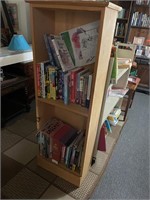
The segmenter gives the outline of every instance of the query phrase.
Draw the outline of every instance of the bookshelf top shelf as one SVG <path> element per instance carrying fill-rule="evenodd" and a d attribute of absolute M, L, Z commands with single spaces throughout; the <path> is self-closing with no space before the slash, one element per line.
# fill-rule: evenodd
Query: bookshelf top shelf
<path fill-rule="evenodd" d="M 45 5 L 43 4 L 47 5 L 48 5 L 48 4 L 53 6 L 53 8 L 59 8 L 56 6 L 60 5 L 64 7 L 61 8 L 66 8 L 63 6 L 75 6 L 73 5 L 79 6 L 83 6 L 82 9 L 83 11 L 84 6 L 88 7 L 90 10 L 94 8 L 95 7 L 94 11 L 96 9 L 97 11 L 100 10 L 101 7 L 108 7 L 115 10 L 120 11 L 121 11 L 122 8 L 121 7 L 114 4 L 110 2 L 108 2 L 102 1 L 104 2 L 99 1 L 83 0 L 85 1 L 79 0 L 74 1 L 60 0 L 57 1 L 53 0 L 24 0 L 28 3 L 31 3 L 35 5 L 36 4 L 42 4 L 42 7 Z"/>

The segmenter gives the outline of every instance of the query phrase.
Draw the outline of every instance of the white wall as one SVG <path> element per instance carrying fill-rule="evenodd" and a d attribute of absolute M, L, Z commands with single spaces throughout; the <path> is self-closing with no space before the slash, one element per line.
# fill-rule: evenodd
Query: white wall
<path fill-rule="evenodd" d="M 7 0 L 8 3 L 15 3 L 17 4 L 18 12 L 19 29 L 17 32 L 17 33 L 23 34 L 26 39 L 30 44 L 31 42 L 31 34 L 30 19 L 30 13 L 29 4 L 24 1 L 26 0 Z"/>

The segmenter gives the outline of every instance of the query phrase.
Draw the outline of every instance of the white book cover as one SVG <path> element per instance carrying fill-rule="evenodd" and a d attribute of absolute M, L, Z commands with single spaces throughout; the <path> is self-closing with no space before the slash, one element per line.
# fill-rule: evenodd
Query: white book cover
<path fill-rule="evenodd" d="M 52 40 L 56 53 L 58 58 L 62 69 L 63 71 L 64 72 L 74 69 L 75 67 L 73 63 L 72 59 L 69 53 L 65 43 L 61 36 L 60 35 L 58 36 L 52 35 L 50 36 L 54 38 Z"/>
<path fill-rule="evenodd" d="M 96 54 L 98 37 L 99 21 L 95 21 L 95 22 L 90 23 L 68 30 L 73 51 L 75 59 L 75 66 L 77 67 L 87 65 L 95 62 L 95 58 Z"/>

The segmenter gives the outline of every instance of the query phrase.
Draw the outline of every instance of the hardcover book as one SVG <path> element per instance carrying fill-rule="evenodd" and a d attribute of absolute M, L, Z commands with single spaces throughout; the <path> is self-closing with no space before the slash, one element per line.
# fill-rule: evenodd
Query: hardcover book
<path fill-rule="evenodd" d="M 48 61 L 44 61 L 40 63 L 40 70 L 41 74 L 40 72 L 41 77 L 40 75 L 40 80 L 41 88 L 40 86 L 41 90 L 41 96 L 42 98 L 46 98 L 47 94 L 46 93 L 47 89 L 46 88 L 47 84 L 46 86 L 46 79 L 48 71 L 48 70 L 50 67 L 49 59 Z"/>
<path fill-rule="evenodd" d="M 56 100 L 56 88 L 57 90 L 56 80 L 57 72 L 55 67 L 50 67 L 49 70 L 49 77 L 50 91 L 50 98 Z"/>
<path fill-rule="evenodd" d="M 92 81 L 92 76 L 94 75 L 90 74 L 88 79 L 88 83 L 87 94 L 86 103 L 86 107 L 89 108 L 90 102 L 91 93 Z"/>
<path fill-rule="evenodd" d="M 61 158 L 61 153 L 64 139 L 65 137 L 67 141 L 70 139 L 76 130 L 74 128 L 67 124 L 63 124 L 65 125 L 60 129 L 57 132 L 52 138 L 52 162 L 56 163 L 57 165 L 60 162 Z"/>
<path fill-rule="evenodd" d="M 83 70 L 83 68 L 76 68 L 78 69 L 71 70 L 70 75 L 70 87 L 71 85 L 70 90 L 70 101 L 73 103 L 75 103 L 76 96 L 77 86 L 77 75 L 79 72 Z"/>
<path fill-rule="evenodd" d="M 69 104 L 70 90 L 70 72 L 69 72 L 65 74 L 64 77 L 64 88 L 63 92 L 64 96 L 64 104 L 68 105 Z"/>
<path fill-rule="evenodd" d="M 79 104 L 80 98 L 80 77 L 84 74 L 90 70 L 88 68 L 84 69 L 83 67 L 82 72 L 81 70 L 78 74 L 77 72 L 77 76 L 76 89 L 76 103 Z"/>

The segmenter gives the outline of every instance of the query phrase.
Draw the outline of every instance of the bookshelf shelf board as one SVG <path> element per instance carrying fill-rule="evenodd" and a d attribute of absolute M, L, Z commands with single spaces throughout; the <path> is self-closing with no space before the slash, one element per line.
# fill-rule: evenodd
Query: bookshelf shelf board
<path fill-rule="evenodd" d="M 124 39 L 126 37 L 124 36 L 115 36 L 115 38 L 120 38 Z"/>
<path fill-rule="evenodd" d="M 126 18 L 117 18 L 117 21 L 123 21 L 127 22 L 129 20 Z"/>
<path fill-rule="evenodd" d="M 131 28 L 135 28 L 142 29 L 149 29 L 149 27 L 136 26 L 131 26 Z"/>
<path fill-rule="evenodd" d="M 38 155 L 37 156 L 37 164 L 41 167 L 49 171 L 49 170 L 52 171 L 55 175 L 60 176 L 67 181 L 68 181 L 78 186 L 80 184 L 80 180 L 81 178 L 79 174 L 80 173 L 74 172 L 70 170 L 65 167 L 63 166 L 65 165 L 59 164 L 58 165 L 53 163 L 52 163 L 50 159 L 43 158 L 42 156 Z"/>
<path fill-rule="evenodd" d="M 105 120 L 109 114 L 113 109 L 120 99 L 120 97 L 114 97 L 108 96 L 106 99 L 105 106 L 104 107 L 104 111 L 105 111 L 103 115 L 101 124 L 103 124 Z"/>
<path fill-rule="evenodd" d="M 38 98 L 38 101 L 42 102 L 55 106 L 59 108 L 61 108 L 65 110 L 67 110 L 74 113 L 78 114 L 85 117 L 88 117 L 89 111 L 90 110 L 86 108 L 74 103 L 69 103 L 69 105 L 65 105 L 63 101 L 61 100 L 53 100 L 51 99 L 47 100 L 49 99 Z"/>
<path fill-rule="evenodd" d="M 123 75 L 124 74 L 128 71 L 129 68 L 124 68 L 122 69 L 118 69 L 118 75 L 117 80 L 119 80 Z"/>

